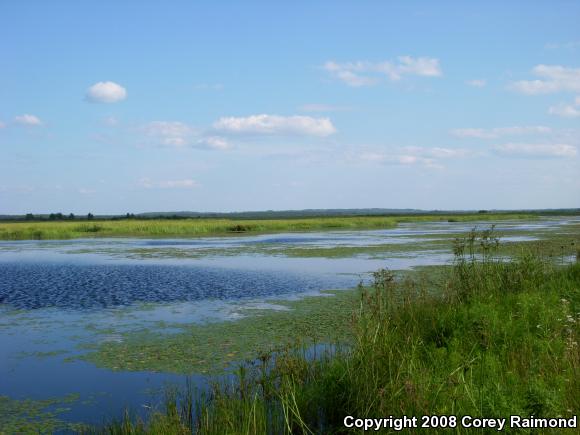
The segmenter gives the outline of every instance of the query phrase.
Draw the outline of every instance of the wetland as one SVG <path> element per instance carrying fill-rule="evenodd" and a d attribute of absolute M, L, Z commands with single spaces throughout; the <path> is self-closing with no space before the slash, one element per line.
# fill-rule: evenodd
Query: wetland
<path fill-rule="evenodd" d="M 370 285 L 378 269 L 388 269 L 401 279 L 409 275 L 418 276 L 428 288 L 436 288 L 440 271 L 452 264 L 454 241 L 476 227 L 483 229 L 493 226 L 501 241 L 497 254 L 507 259 L 523 250 L 540 251 L 560 265 L 575 261 L 580 243 L 580 218 L 572 216 L 523 218 L 516 216 L 511 219 L 410 221 L 355 222 L 336 228 L 310 224 L 305 232 L 302 221 L 278 233 L 274 224 L 256 226 L 255 230 L 217 236 L 176 237 L 176 232 L 135 237 L 111 237 L 112 230 L 102 231 L 103 237 L 44 237 L 52 233 L 47 228 L 19 230 L 19 236 L 7 236 L 6 226 L 0 248 L 0 433 L 30 433 L 63 431 L 98 425 L 113 418 L 121 419 L 126 410 L 143 417 L 161 405 L 165 390 L 189 383 L 197 391 L 209 391 L 214 380 L 233 379 L 240 363 L 298 344 L 306 348 L 318 344 L 353 344 L 352 313 L 361 301 L 356 285 Z M 36 240 L 21 240 L 28 231 Z M 95 222 L 105 228 L 109 224 Z"/>

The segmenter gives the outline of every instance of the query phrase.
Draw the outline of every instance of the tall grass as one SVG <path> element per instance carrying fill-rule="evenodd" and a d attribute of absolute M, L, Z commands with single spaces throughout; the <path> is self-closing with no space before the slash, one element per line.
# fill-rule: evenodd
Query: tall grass
<path fill-rule="evenodd" d="M 580 406 L 580 354 L 578 345 L 580 316 L 580 263 L 559 267 L 537 255 L 525 254 L 508 262 L 497 255 L 497 240 L 491 232 L 473 233 L 455 243 L 455 262 L 437 288 L 417 279 L 398 280 L 387 269 L 374 273 L 374 284 L 368 288 L 360 287 L 360 302 L 353 310 L 354 343 L 323 358 L 312 358 L 302 351 L 289 349 L 274 355 L 265 355 L 256 363 L 240 368 L 235 384 L 217 386 L 210 395 L 195 406 L 176 411 L 178 401 L 167 401 L 167 410 L 153 415 L 148 423 L 133 424 L 130 419 L 103 429 L 107 433 L 129 434 L 142 433 L 264 434 L 269 433 L 342 433 L 344 416 L 371 417 L 441 415 L 500 417 L 512 415 L 543 417 L 570 416 L 578 413 Z"/>
<path fill-rule="evenodd" d="M 446 216 L 440 215 L 423 215 L 387 217 L 374 216 L 356 217 L 325 217 L 298 219 L 269 219 L 259 220 L 231 219 L 183 219 L 177 220 L 155 219 L 147 219 L 76 221 L 31 222 L 18 222 L 0 223 L 0 240 L 69 239 L 75 238 L 98 237 L 194 237 L 200 236 L 234 234 L 343 229 L 366 229 L 391 228 L 402 222 L 448 221 L 456 222 L 460 221 L 537 218 L 537 215 L 515 214 L 459 214 Z"/>

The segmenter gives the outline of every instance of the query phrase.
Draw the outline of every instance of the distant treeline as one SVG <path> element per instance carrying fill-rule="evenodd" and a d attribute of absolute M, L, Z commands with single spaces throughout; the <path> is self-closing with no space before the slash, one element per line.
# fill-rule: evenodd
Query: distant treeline
<path fill-rule="evenodd" d="M 103 220 L 108 220 L 133 219 L 137 217 L 134 214 L 128 213 L 126 215 L 112 216 L 95 216 L 91 213 L 84 215 L 75 215 L 74 213 L 64 214 L 61 212 L 56 213 L 44 214 L 38 214 L 28 213 L 24 215 L 4 216 L 0 216 L 0 221 L 63 221 L 86 220 L 94 220 L 98 219 Z"/>
<path fill-rule="evenodd" d="M 38 214 L 28 213 L 24 215 L 0 215 L 0 221 L 63 221 L 86 220 L 112 220 L 135 219 L 143 220 L 156 219 L 166 219 L 170 220 L 191 219 L 294 219 L 325 217 L 346 217 L 350 216 L 357 217 L 371 216 L 430 215 L 459 215 L 479 213 L 508 214 L 520 213 L 544 215 L 580 215 L 580 208 L 560 209 L 514 210 L 435 210 L 401 209 L 390 209 L 372 208 L 370 209 L 310 209 L 300 210 L 229 212 L 166 212 L 130 213 L 115 215 L 95 215 L 91 213 L 76 215 L 72 213 L 65 214 L 61 212 L 46 214 Z"/>

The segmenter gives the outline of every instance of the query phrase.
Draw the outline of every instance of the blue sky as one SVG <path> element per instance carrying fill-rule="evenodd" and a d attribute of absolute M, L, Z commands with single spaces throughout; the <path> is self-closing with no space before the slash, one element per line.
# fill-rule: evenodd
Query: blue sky
<path fill-rule="evenodd" d="M 448 209 L 580 207 L 580 2 L 574 1 L 366 1 L 270 2 L 244 1 L 19 1 L 0 2 L 0 213 L 36 212 L 112 213 L 191 210 L 206 211 L 366 207 Z"/>

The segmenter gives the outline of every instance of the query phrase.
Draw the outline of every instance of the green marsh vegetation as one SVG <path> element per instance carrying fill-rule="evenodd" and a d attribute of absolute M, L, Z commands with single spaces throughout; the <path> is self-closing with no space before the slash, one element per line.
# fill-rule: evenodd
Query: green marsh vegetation
<path fill-rule="evenodd" d="M 540 417 L 569 417 L 578 413 L 580 406 L 580 351 L 579 347 L 580 317 L 580 262 L 562 265 L 550 257 L 528 250 L 522 250 L 509 262 L 499 253 L 500 245 L 491 230 L 457 239 L 454 247 L 455 261 L 452 267 L 437 270 L 437 279 L 425 281 L 409 275 L 398 278 L 387 270 L 376 271 L 372 287 L 358 287 L 351 308 L 351 344 L 319 358 L 310 358 L 303 349 L 290 347 L 273 354 L 265 354 L 253 363 L 240 367 L 234 383 L 217 385 L 209 396 L 193 405 L 191 400 L 169 397 L 164 409 L 152 413 L 148 421 L 123 420 L 96 431 L 122 434 L 153 433 L 179 434 L 184 433 L 345 433 L 342 423 L 346 415 L 362 417 L 445 414 L 502 417 L 512 414 Z"/>
<path fill-rule="evenodd" d="M 415 241 L 406 243 L 369 245 L 365 246 L 349 246 L 313 247 L 289 246 L 283 249 L 269 250 L 270 254 L 304 258 L 347 258 L 355 256 L 365 256 L 369 258 L 379 258 L 390 257 L 394 254 L 415 256 L 420 251 L 448 251 L 454 239 L 461 238 L 465 235 L 458 233 L 413 235 Z M 532 230 L 519 230 L 510 234 L 517 237 L 528 238 L 530 240 L 520 240 L 513 242 L 504 241 L 496 247 L 496 254 L 510 256 L 518 255 L 526 251 L 531 251 L 543 256 L 554 257 L 573 256 L 577 254 L 580 249 L 580 223 L 570 223 L 557 231 L 550 229 L 542 231 L 536 229 Z"/>
<path fill-rule="evenodd" d="M 302 258 L 344 258 L 361 257 L 375 259 L 390 258 L 394 256 L 409 257 L 414 257 L 421 253 L 432 253 L 436 251 L 443 253 L 450 252 L 450 247 L 454 239 L 462 237 L 461 233 L 445 233 L 436 235 L 432 234 L 416 235 L 411 237 L 415 240 L 402 243 L 389 243 L 361 246 L 299 246 L 290 244 L 286 245 L 268 246 L 257 244 L 239 247 L 194 249 L 196 250 L 169 248 L 138 248 L 121 251 L 112 249 L 90 250 L 85 252 L 99 252 L 107 254 L 139 259 L 156 258 L 201 258 L 209 256 L 262 255 Z M 529 250 L 553 257 L 557 257 L 575 255 L 580 247 L 580 223 L 570 223 L 557 232 L 553 229 L 543 230 L 519 230 L 510 234 L 525 239 L 512 242 L 503 242 L 498 247 L 498 254 L 509 256 L 518 255 L 521 251 Z M 83 252 L 81 249 L 73 252 Z"/>
<path fill-rule="evenodd" d="M 390 216 L 325 217 L 284 219 L 182 219 L 178 220 L 156 219 L 92 220 L 82 221 L 0 222 L 0 240 L 43 240 L 97 237 L 192 237 L 239 234 L 326 230 L 374 229 L 395 227 L 398 223 L 407 222 L 449 221 L 456 222 L 482 220 L 513 219 L 536 219 L 538 214 L 512 213 L 488 213 L 478 214 L 424 215 Z"/>
<path fill-rule="evenodd" d="M 263 309 L 244 309 L 240 314 L 248 316 L 236 320 L 202 324 L 172 324 L 164 321 L 157 329 L 123 333 L 121 341 L 101 343 L 95 347 L 87 346 L 90 352 L 80 357 L 99 366 L 115 370 L 139 371 L 143 370 L 169 372 L 185 374 L 194 373 L 219 374 L 241 361 L 253 358 L 257 355 L 296 344 L 298 336 L 304 345 L 320 342 L 350 342 L 352 338 L 352 308 L 357 302 L 358 294 L 353 291 L 326 291 L 323 296 L 313 296 L 294 301 L 270 301 L 283 310 Z M 168 327 L 172 332 L 164 332 Z"/>
<path fill-rule="evenodd" d="M 58 417 L 68 411 L 70 404 L 77 401 L 80 398 L 75 393 L 61 398 L 54 398 L 42 400 L 14 400 L 0 394 L 0 434 L 27 434 L 52 433 L 58 430 L 63 431 L 83 431 L 84 425 L 67 423 Z"/>

